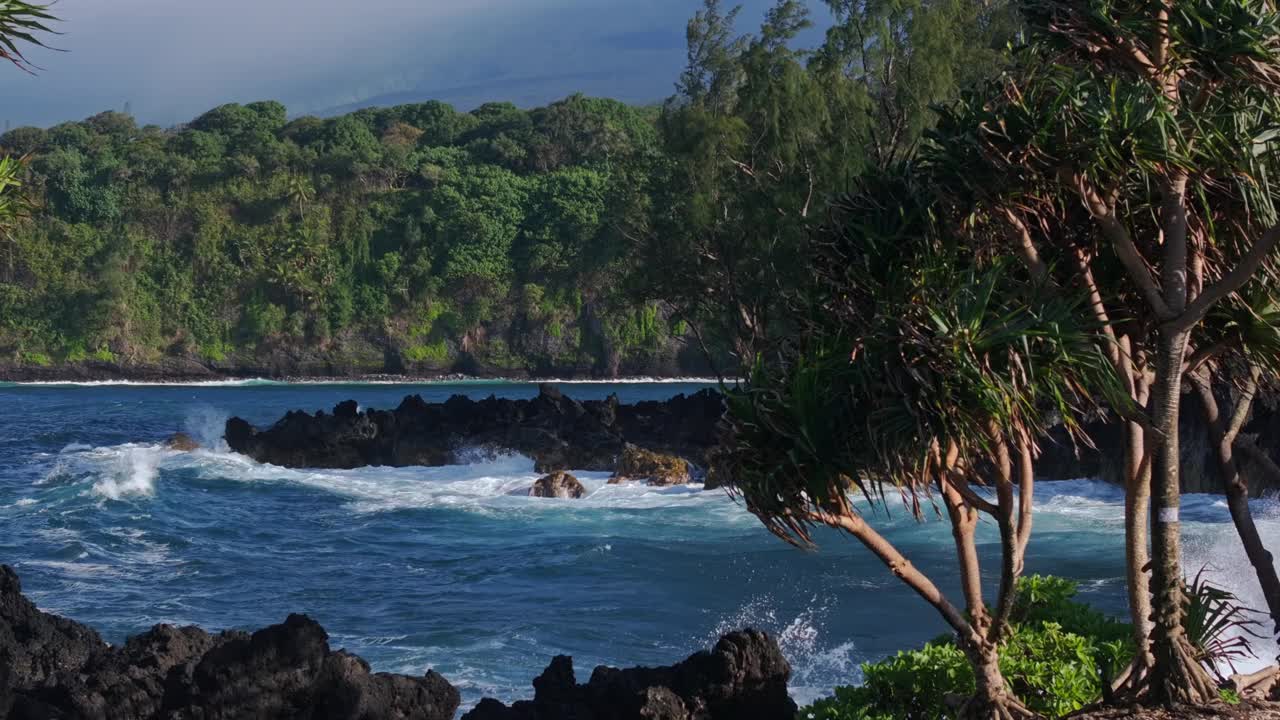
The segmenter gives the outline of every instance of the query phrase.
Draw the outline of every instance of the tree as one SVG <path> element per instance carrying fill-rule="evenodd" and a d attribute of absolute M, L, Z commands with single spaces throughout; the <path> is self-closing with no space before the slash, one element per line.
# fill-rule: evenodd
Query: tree
<path fill-rule="evenodd" d="M 990 263 L 962 247 L 963 223 L 934 213 L 926 180 L 905 167 L 863 178 L 858 189 L 838 205 L 831 228 L 814 239 L 807 259 L 816 283 L 792 306 L 798 331 L 769 361 L 758 364 L 744 393 L 730 396 L 726 448 L 715 468 L 771 531 L 794 545 L 813 545 L 813 526 L 827 526 L 851 534 L 944 617 L 973 668 L 978 692 L 959 711 L 965 718 L 1010 718 L 1034 716 L 1014 696 L 1000 671 L 999 658 L 1031 529 L 1036 443 L 1056 416 L 1062 416 L 1077 441 L 1086 442 L 1073 418 L 1093 401 L 1087 390 L 1118 385 L 1096 338 L 1098 327 L 1081 321 L 1078 304 L 1061 299 L 1002 257 Z M 918 519 L 927 504 L 940 499 L 952 528 L 964 599 L 959 606 L 872 525 L 875 515 L 888 512 L 891 496 L 899 496 Z M 993 608 L 984 601 L 975 532 L 983 514 L 994 519 L 1000 535 L 1000 589 Z M 850 495 L 860 496 L 870 509 L 859 508 Z"/>
<path fill-rule="evenodd" d="M 830 186 L 819 173 L 827 154 L 827 117 L 819 89 L 803 63 L 806 53 L 791 46 L 798 32 L 810 23 L 806 8 L 793 0 L 779 0 L 768 13 L 758 37 L 736 37 L 732 26 L 738 10 L 723 12 L 719 2 L 710 0 L 688 25 L 689 64 L 677 86 L 678 94 L 667 102 L 659 123 L 670 162 L 662 165 L 652 226 L 641 229 L 641 263 L 651 297 L 673 302 L 681 319 L 695 327 L 699 337 L 722 338 L 731 343 L 742 366 L 748 366 L 773 338 L 773 294 L 798 271 L 796 264 L 811 212 L 826 200 L 817 191 Z"/>
<path fill-rule="evenodd" d="M 811 65 L 824 85 L 833 118 L 842 123 L 843 140 L 864 150 L 869 162 L 883 169 L 910 156 L 935 120 L 934 105 L 951 101 L 962 90 L 997 73 L 1007 61 L 1006 47 L 1015 37 L 1020 25 L 1016 1 L 974 2 L 970 0 L 915 0 L 888 2 L 884 0 L 824 0 L 835 20 Z"/>
<path fill-rule="evenodd" d="M 28 3 L 21 0 L 2 0 L 0 4 L 0 61 L 9 61 L 19 69 L 30 72 L 34 69 L 23 53 L 23 45 L 46 47 L 40 35 L 54 32 L 47 26 L 57 19 L 48 12 L 48 6 Z M 0 157 L 0 237 L 10 246 L 9 271 L 11 276 L 13 261 L 12 254 L 11 223 L 24 212 L 28 204 L 21 198 L 15 198 L 14 194 L 21 186 L 19 175 L 23 164 L 6 155 Z"/>
<path fill-rule="evenodd" d="M 1012 72 L 943 115 L 933 145 L 940 186 L 955 189 L 954 203 L 971 208 L 984 232 L 974 234 L 979 252 L 1001 252 L 1020 258 L 1029 273 L 1068 291 L 1086 293 L 1094 317 L 1107 328 L 1105 350 L 1125 383 L 1135 412 L 1119 411 L 1125 432 L 1127 492 L 1126 513 L 1128 576 L 1138 655 L 1133 669 L 1122 678 L 1129 690 L 1156 703 L 1203 702 L 1217 695 L 1211 679 L 1195 660 L 1186 636 L 1180 538 L 1179 423 L 1184 376 L 1208 349 L 1205 319 L 1274 264 L 1280 230 L 1275 213 L 1276 190 L 1268 181 L 1275 168 L 1280 110 L 1280 19 L 1272 3 L 1261 0 L 1171 0 L 1160 3 L 1036 0 L 1025 3 L 1029 40 Z M 1148 499 L 1151 520 L 1150 595 L 1146 576 Z"/>

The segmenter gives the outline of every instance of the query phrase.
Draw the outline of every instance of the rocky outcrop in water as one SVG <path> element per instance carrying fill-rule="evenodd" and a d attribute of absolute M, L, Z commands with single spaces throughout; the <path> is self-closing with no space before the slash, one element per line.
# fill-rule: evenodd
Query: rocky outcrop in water
<path fill-rule="evenodd" d="M 164 446 L 169 449 L 184 452 L 189 452 L 197 450 L 201 447 L 198 441 L 187 433 L 183 432 L 177 432 L 164 441 Z"/>
<path fill-rule="evenodd" d="M 529 492 L 529 496 L 536 497 L 566 499 L 578 499 L 584 496 L 586 492 L 585 488 L 577 478 L 567 472 L 559 471 L 543 477 L 536 481 Z"/>
<path fill-rule="evenodd" d="M 431 670 L 421 677 L 372 672 L 362 658 L 330 648 L 324 628 L 304 615 L 291 615 L 284 623 L 253 632 L 229 631 L 214 635 L 197 628 L 159 625 L 117 647 L 109 646 L 92 628 L 41 611 L 22 594 L 20 582 L 11 567 L 0 565 L 0 718 L 11 720 L 422 720 L 453 720 L 460 704 L 460 693 L 443 677 Z M 792 720 L 796 707 L 786 692 L 791 669 L 773 638 L 758 631 L 746 630 L 725 635 L 711 652 L 702 651 L 671 667 L 620 669 L 598 667 L 586 685 L 577 685 L 570 657 L 557 657 L 534 683 L 535 699 L 508 707 L 487 699 L 464 717 L 478 720 Z"/>
<path fill-rule="evenodd" d="M 251 633 L 231 631 L 213 635 L 194 627 L 176 628 L 162 624 L 116 648 L 108 645 L 94 631 L 76 622 L 41 612 L 22 594 L 18 577 L 9 566 L 0 566 L 0 717 L 16 720 L 233 720 L 244 718 L 328 720 L 452 720 L 461 701 L 458 691 L 432 670 L 421 678 L 372 672 L 364 660 L 341 651 L 331 651 L 324 628 L 304 615 L 291 615 L 284 623 Z"/>
<path fill-rule="evenodd" d="M 688 484 L 692 479 L 688 463 L 679 457 L 653 452 L 628 444 L 620 455 L 615 465 L 613 477 L 609 480 L 609 484 L 637 481 L 641 481 L 653 486 L 663 487 Z"/>
<path fill-rule="evenodd" d="M 706 455 L 716 442 L 716 425 L 723 412 L 723 398 L 713 389 L 668 400 L 621 404 L 615 395 L 605 400 L 580 402 L 563 395 L 556 386 L 542 385 L 535 399 L 516 400 L 493 397 L 478 401 L 457 395 L 442 403 L 427 403 L 418 395 L 406 397 L 394 411 L 360 410 L 354 400 L 339 404 L 331 413 L 291 412 L 270 428 L 259 430 L 238 417 L 226 423 L 225 436 L 231 449 L 259 461 L 288 467 L 351 468 L 366 466 L 439 466 L 457 463 L 459 451 L 470 448 L 519 452 L 534 459 L 539 473 L 566 470 L 611 471 L 628 444 L 706 465 Z"/>
<path fill-rule="evenodd" d="M 1036 462 L 1037 476 L 1047 480 L 1098 478 L 1113 484 L 1123 484 L 1123 448 L 1120 424 L 1097 420 L 1085 424 L 1084 430 L 1094 443 L 1093 448 L 1074 445 L 1060 427 L 1052 432 L 1049 439 L 1041 442 L 1042 455 Z M 1263 402 L 1256 403 L 1250 419 L 1242 429 L 1235 453 L 1242 475 L 1246 480 L 1254 497 L 1280 490 L 1280 411 L 1276 406 L 1277 399 L 1268 395 Z M 1184 493 L 1206 493 L 1221 494 L 1223 490 L 1216 454 L 1197 398 L 1189 394 L 1184 396 L 1180 424 L 1181 488 Z"/>
<path fill-rule="evenodd" d="M 671 667 L 618 669 L 603 666 L 595 668 L 587 684 L 577 684 L 571 657 L 557 656 L 540 677 L 533 681 L 534 699 L 508 705 L 486 698 L 462 720 L 560 720 L 579 719 L 616 720 L 790 720 L 798 710 L 786 691 L 791 669 L 774 640 L 762 631 L 746 630 L 723 636 L 712 651 L 702 651 Z"/>

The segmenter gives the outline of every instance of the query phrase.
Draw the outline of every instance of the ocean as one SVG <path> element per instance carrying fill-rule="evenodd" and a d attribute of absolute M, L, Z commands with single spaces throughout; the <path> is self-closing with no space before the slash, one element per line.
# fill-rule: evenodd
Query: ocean
<path fill-rule="evenodd" d="M 419 674 L 433 667 L 462 690 L 464 709 L 487 695 L 507 701 L 533 695 L 530 682 L 556 654 L 573 655 L 581 682 L 598 663 L 619 666 L 670 664 L 714 643 L 721 633 L 748 625 L 773 632 L 793 666 L 792 695 L 802 703 L 859 680 L 858 665 L 922 643 L 947 630 L 937 615 L 849 536 L 820 531 L 817 551 L 799 551 L 774 538 L 735 500 L 720 490 L 606 485 L 607 473 L 577 473 L 589 492 L 581 501 L 529 498 L 526 491 L 538 477 L 529 458 L 509 456 L 445 468 L 367 468 L 345 471 L 287 469 L 259 464 L 229 452 L 220 437 L 225 419 L 237 415 L 266 426 L 289 410 L 326 410 L 351 398 L 363 407 L 392 408 L 408 393 L 439 402 L 451 395 L 533 397 L 537 385 L 517 382 L 302 384 L 248 381 L 195 385 L 68 384 L 0 385 L 0 560 L 17 568 L 25 590 L 43 609 L 89 623 L 113 643 L 160 623 L 201 625 L 207 629 L 253 628 L 282 621 L 291 611 L 308 613 L 328 629 L 331 645 L 365 656 L 375 670 Z M 1115 615 L 1124 615 L 1122 493 L 1118 488 L 1083 479 L 1037 485 L 1035 527 L 1026 570 L 1078 579 L 1084 599 Z M 1188 572 L 1201 570 L 1256 608 L 1266 607 L 1220 497 L 1195 495 L 1184 498 Z M 917 523 L 905 508 L 890 505 L 888 512 L 870 511 L 874 523 L 946 591 L 959 593 L 948 526 L 935 514 Z M 573 398 L 663 399 L 707 387 L 701 382 L 561 383 Z M 1262 499 L 1254 504 L 1264 536 L 1280 549 L 1280 503 Z M 204 449 L 188 453 L 166 450 L 162 441 L 180 429 L 199 439 Z M 995 529 L 983 527 L 983 553 L 990 559 L 997 548 Z M 1269 661 L 1278 653 L 1273 642 L 1254 639 L 1255 650 Z M 995 587 L 999 567 L 987 560 L 988 585 Z"/>

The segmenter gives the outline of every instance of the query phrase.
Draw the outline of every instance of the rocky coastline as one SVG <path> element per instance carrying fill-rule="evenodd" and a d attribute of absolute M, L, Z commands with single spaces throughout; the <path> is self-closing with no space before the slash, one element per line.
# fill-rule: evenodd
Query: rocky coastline
<path fill-rule="evenodd" d="M 231 449 L 262 462 L 289 467 L 352 468 L 370 465 L 403 466 L 456 464 L 462 451 L 518 452 L 533 458 L 539 473 L 581 470 L 614 472 L 616 481 L 641 480 L 660 486 L 701 480 L 715 488 L 718 479 L 707 475 L 718 440 L 718 422 L 724 411 L 723 397 L 714 389 L 666 400 L 622 405 L 614 395 L 603 401 L 578 401 L 566 396 L 554 385 L 542 384 L 538 396 L 530 400 L 451 398 L 443 403 L 427 403 L 418 396 L 408 396 L 395 410 L 361 410 L 353 400 L 340 404 L 330 413 L 290 412 L 271 427 L 260 429 L 237 417 L 226 422 L 225 437 Z M 1059 432 L 1042 442 L 1036 472 L 1044 480 L 1099 478 L 1117 485 L 1122 464 L 1118 425 L 1099 419 L 1085 425 L 1095 447 L 1080 446 Z M 1242 470 L 1255 497 L 1280 490 L 1280 412 L 1272 404 L 1260 403 L 1240 435 L 1251 451 L 1243 455 Z M 1218 467 L 1206 425 L 1190 399 L 1181 420 L 1184 493 L 1222 493 Z"/>
<path fill-rule="evenodd" d="M 432 669 L 417 677 L 373 672 L 362 658 L 330 647 L 326 631 L 305 615 L 290 615 L 283 623 L 252 632 L 233 630 L 212 634 L 199 628 L 158 625 L 118 646 L 110 646 L 89 626 L 41 611 L 24 595 L 15 570 L 0 565 L 0 717 L 17 720 L 454 720 L 462 703 L 459 691 Z M 791 720 L 797 708 L 786 692 L 791 669 L 774 639 L 759 631 L 745 630 L 725 635 L 712 650 L 700 652 L 670 667 L 618 669 L 598 666 L 584 685 L 576 682 L 571 657 L 555 657 L 543 674 L 533 681 L 534 698 L 508 706 L 488 698 L 462 717 L 472 720 L 557 720 L 575 718 L 627 720 Z"/>
<path fill-rule="evenodd" d="M 515 400 L 492 397 L 476 401 L 459 394 L 442 403 L 427 403 L 419 395 L 409 396 L 394 410 L 361 410 L 353 400 L 341 403 L 330 413 L 290 412 L 269 428 L 259 429 L 239 417 L 226 422 L 225 437 L 230 449 L 261 462 L 289 467 L 350 468 L 365 466 L 440 466 L 459 463 L 462 454 L 516 452 L 532 458 L 539 473 L 574 470 L 620 471 L 619 480 L 643 480 L 656 485 L 684 484 L 701 475 L 717 442 L 718 422 L 724 411 L 723 397 L 713 389 L 660 401 L 621 404 L 615 395 L 603 400 L 576 401 L 554 386 L 543 384 L 535 398 Z"/>

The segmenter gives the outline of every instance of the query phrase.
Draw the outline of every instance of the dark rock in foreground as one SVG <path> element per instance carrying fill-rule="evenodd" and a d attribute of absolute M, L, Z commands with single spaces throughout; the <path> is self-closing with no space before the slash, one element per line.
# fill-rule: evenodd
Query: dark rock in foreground
<path fill-rule="evenodd" d="M 18 720 L 229 720 L 245 718 L 328 720 L 453 720 L 461 696 L 443 677 L 430 670 L 423 678 L 372 672 L 361 658 L 329 648 L 326 631 L 304 615 L 291 615 L 284 623 L 251 633 L 231 631 L 213 635 L 194 627 L 178 628 L 160 625 L 117 648 L 107 645 L 94 631 L 75 622 L 39 611 L 21 592 L 20 582 L 11 568 L 0 565 L 0 717 Z"/>
<path fill-rule="evenodd" d="M 198 628 L 159 625 L 115 648 L 105 643 L 96 632 L 74 621 L 43 613 L 24 596 L 13 568 L 0 565 L 0 718 L 11 720 L 453 720 L 460 702 L 459 692 L 434 670 L 421 677 L 372 672 L 362 658 L 330 649 L 324 628 L 304 615 L 292 615 L 283 623 L 251 633 L 231 631 L 213 635 Z M 792 720 L 797 709 L 786 693 L 791 669 L 774 640 L 764 633 L 748 630 L 725 635 L 711 652 L 702 651 L 671 667 L 627 669 L 597 667 L 587 685 L 577 685 L 570 657 L 557 657 L 534 683 L 535 699 L 507 706 L 487 699 L 464 717 L 477 720 Z"/>
<path fill-rule="evenodd" d="M 360 410 L 354 400 L 339 404 L 331 414 L 291 412 L 271 427 L 260 431 L 239 417 L 227 421 L 225 436 L 231 449 L 261 462 L 289 467 L 352 468 L 367 466 L 438 466 L 458 463 L 459 450 L 474 448 L 522 453 L 534 459 L 539 473 L 566 470 L 612 471 L 627 443 L 704 465 L 717 439 L 716 426 L 724 411 L 721 394 L 709 389 L 690 396 L 679 395 L 665 402 L 650 401 L 623 405 L 612 395 L 607 400 L 578 402 L 564 395 L 554 386 L 542 385 L 538 396 L 528 401 L 492 397 L 479 401 L 456 395 L 443 403 L 427 403 L 418 395 L 407 397 L 394 411 Z"/>
<path fill-rule="evenodd" d="M 559 655 L 533 683 L 535 695 L 532 701 L 519 701 L 509 707 L 488 698 L 464 716 L 462 720 L 567 720 L 572 719 L 633 720 L 790 720 L 798 710 L 786 691 L 791 669 L 774 640 L 763 632 L 747 630 L 724 635 L 711 652 L 702 651 L 671 667 L 619 669 L 597 666 L 587 684 L 577 685 L 571 658 Z"/>

